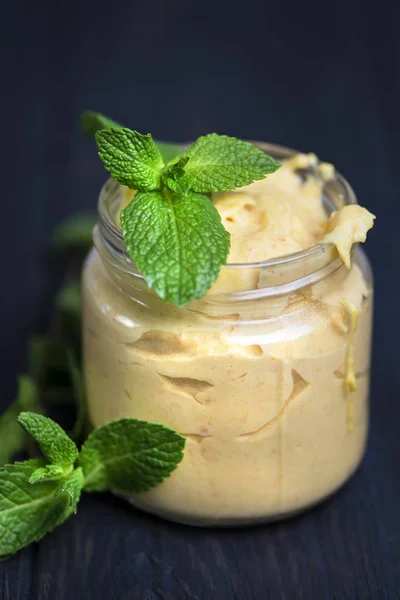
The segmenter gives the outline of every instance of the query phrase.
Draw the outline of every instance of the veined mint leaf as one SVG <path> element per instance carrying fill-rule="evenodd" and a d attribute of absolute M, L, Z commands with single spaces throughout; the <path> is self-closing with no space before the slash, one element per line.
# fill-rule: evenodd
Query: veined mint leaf
<path fill-rule="evenodd" d="M 163 299 L 182 307 L 194 299 L 202 297 L 218 276 L 222 264 L 226 262 L 229 250 L 230 235 L 223 227 L 220 216 L 209 198 L 203 195 L 194 193 L 180 194 L 165 192 L 138 192 L 132 201 L 121 213 L 121 222 L 123 235 L 130 256 L 142 273 L 147 284 Z"/>
<path fill-rule="evenodd" d="M 31 412 L 24 412 L 19 415 L 18 421 L 25 431 L 31 435 L 37 442 L 44 455 L 52 464 L 67 468 L 74 464 L 78 457 L 79 452 L 76 446 L 61 427 L 51 419 Z"/>
<path fill-rule="evenodd" d="M 140 189 L 146 191 L 150 191 L 158 189 L 161 183 L 160 172 L 164 165 L 161 155 L 150 134 L 145 135 L 124 128 L 122 129 L 101 130 L 96 133 L 96 139 L 99 155 L 105 167 L 110 173 L 114 180 L 133 189 Z"/>
<path fill-rule="evenodd" d="M 171 190 L 175 192 L 183 191 L 185 192 L 189 190 L 184 188 L 181 183 L 182 179 L 185 174 L 185 166 L 189 160 L 189 156 L 182 156 L 178 161 L 166 167 L 162 174 L 162 179 L 165 185 Z M 189 183 L 188 179 L 186 183 Z"/>
<path fill-rule="evenodd" d="M 78 504 L 83 486 L 83 482 L 84 480 L 82 468 L 78 467 L 62 482 L 60 486 L 55 493 L 56 498 L 60 493 L 67 493 L 69 496 L 69 503 L 72 508 L 73 512 L 76 513 Z"/>
<path fill-rule="evenodd" d="M 160 424 L 146 422 L 133 419 L 122 419 L 107 424 L 94 430 L 89 436 L 81 450 L 79 461 L 84 473 L 84 490 L 91 491 L 102 491 L 114 488 L 126 491 L 137 492 L 146 491 L 159 484 L 170 475 L 183 458 L 183 451 L 186 439 L 174 431 Z"/>
<path fill-rule="evenodd" d="M 214 133 L 199 138 L 182 156 L 190 158 L 184 168 L 185 174 L 179 179 L 180 189 L 190 189 L 197 192 L 209 192 L 226 191 L 247 185 L 261 179 L 277 170 L 281 166 L 278 162 L 250 143 L 242 140 L 224 135 L 219 135 Z"/>
<path fill-rule="evenodd" d="M 64 468 L 58 465 L 50 465 L 52 464 L 40 467 L 33 472 L 29 479 L 29 483 L 33 484 L 40 481 L 58 479 L 63 478 L 65 474 L 64 472 Z"/>
<path fill-rule="evenodd" d="M 0 468 L 0 557 L 13 554 L 31 543 L 39 540 L 50 531 L 67 519 L 73 513 L 73 506 L 70 505 L 70 493 L 60 493 L 57 497 L 55 494 L 60 484 L 60 481 L 49 481 L 31 485 L 29 480 L 33 472 L 43 465 L 43 461 L 34 460 L 21 463 L 16 463 Z"/>
<path fill-rule="evenodd" d="M 18 424 L 17 418 L 21 411 L 40 411 L 38 396 L 37 386 L 34 380 L 28 375 L 23 375 L 18 378 L 18 388 L 17 397 L 15 401 L 0 418 L 0 465 L 10 462 L 14 454 L 23 450 L 25 446 L 26 437 L 25 433 Z"/>
<path fill-rule="evenodd" d="M 81 127 L 84 133 L 89 136 L 94 136 L 97 131 L 104 129 L 114 129 L 123 128 L 123 126 L 102 114 L 90 111 L 84 111 L 81 116 Z M 160 152 L 163 159 L 166 164 L 176 157 L 181 151 L 181 147 L 177 144 L 162 141 L 154 140 Z"/>
<path fill-rule="evenodd" d="M 59 223 L 55 228 L 52 235 L 52 241 L 51 245 L 54 250 L 68 250 L 72 248 L 81 248 L 86 251 L 92 246 L 93 242 L 92 233 L 97 221 L 97 217 L 96 213 L 83 213 L 68 217 Z"/>

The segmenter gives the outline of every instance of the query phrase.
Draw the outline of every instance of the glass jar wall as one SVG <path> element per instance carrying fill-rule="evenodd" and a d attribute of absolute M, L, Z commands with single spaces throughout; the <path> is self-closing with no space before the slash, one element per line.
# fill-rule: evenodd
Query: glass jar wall
<path fill-rule="evenodd" d="M 149 290 L 127 255 L 117 221 L 124 191 L 110 180 L 102 191 L 99 206 L 99 224 L 95 231 L 95 246 L 87 259 L 83 276 L 84 316 L 84 366 L 90 422 L 94 427 L 127 416 L 168 425 L 186 437 L 185 457 L 172 476 L 151 491 L 127 497 L 134 505 L 169 519 L 200 525 L 242 524 L 279 519 L 304 509 L 331 494 L 354 472 L 364 453 L 368 426 L 368 395 L 372 302 L 372 277 L 365 254 L 355 248 L 350 271 L 343 264 L 333 246 L 320 246 L 262 263 L 224 266 L 216 284 L 205 297 L 181 310 L 160 300 Z M 337 176 L 323 188 L 327 206 L 355 203 L 354 194 L 343 178 Z M 280 158 L 291 155 L 289 150 L 263 145 L 268 152 Z"/>

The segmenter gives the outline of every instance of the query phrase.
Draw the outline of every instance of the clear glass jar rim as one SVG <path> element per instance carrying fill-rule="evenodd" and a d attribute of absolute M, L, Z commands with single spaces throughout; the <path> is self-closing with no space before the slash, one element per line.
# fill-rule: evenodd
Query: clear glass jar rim
<path fill-rule="evenodd" d="M 228 263 L 222 266 L 222 269 L 250 269 L 271 268 L 285 264 L 313 258 L 324 254 L 332 244 L 319 244 L 294 253 L 288 254 L 258 262 L 246 263 Z M 114 245 L 126 254 L 126 247 L 123 239 L 121 230 L 117 227 L 111 214 L 106 202 L 107 190 L 110 183 L 116 183 L 111 179 L 106 181 L 101 190 L 98 203 L 98 210 L 100 219 L 104 220 L 108 231 L 114 237 Z M 326 182 L 323 189 L 323 195 L 327 185 L 334 183 L 339 184 L 343 198 L 344 204 L 357 204 L 357 198 L 351 186 L 348 182 L 339 172 L 335 171 L 334 178 Z M 278 158 L 284 159 L 300 153 L 298 151 L 290 148 L 268 143 L 256 141 L 250 141 L 256 146 Z M 190 144 L 182 144 L 183 149 Z"/>

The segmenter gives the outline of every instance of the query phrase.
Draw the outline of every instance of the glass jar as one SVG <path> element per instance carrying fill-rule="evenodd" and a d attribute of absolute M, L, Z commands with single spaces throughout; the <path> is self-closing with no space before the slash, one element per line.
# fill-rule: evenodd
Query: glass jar
<path fill-rule="evenodd" d="M 168 519 L 195 525 L 231 525 L 270 521 L 290 516 L 322 500 L 342 485 L 358 467 L 364 453 L 368 426 L 368 401 L 372 300 L 372 276 L 368 260 L 360 248 L 353 248 L 351 270 L 346 269 L 332 245 L 318 245 L 300 252 L 260 263 L 224 265 L 218 281 L 205 297 L 181 309 L 160 300 L 146 285 L 127 254 L 118 224 L 123 189 L 110 179 L 101 192 L 99 203 L 99 223 L 94 232 L 95 247 L 86 260 L 83 277 L 84 317 L 84 367 L 90 423 L 95 427 L 117 418 L 130 417 L 166 424 L 186 437 L 184 459 L 169 478 L 149 492 L 126 496 L 135 506 Z M 323 196 L 328 210 L 357 202 L 350 185 L 339 175 L 324 185 Z M 279 160 L 293 155 L 293 150 L 265 144 L 256 144 Z"/>

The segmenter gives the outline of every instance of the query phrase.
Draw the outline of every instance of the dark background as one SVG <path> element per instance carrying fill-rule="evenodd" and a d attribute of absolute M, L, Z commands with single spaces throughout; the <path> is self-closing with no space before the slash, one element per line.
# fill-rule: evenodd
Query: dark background
<path fill-rule="evenodd" d="M 1 4 L 1 110 L 2 223 L 0 239 L 1 299 L 1 371 L 0 408 L 13 399 L 16 374 L 24 369 L 27 337 L 45 323 L 55 282 L 43 262 L 43 251 L 54 224 L 67 213 L 95 206 L 98 190 L 105 176 L 92 143 L 79 134 L 78 115 L 84 109 L 98 110 L 142 132 L 151 131 L 157 138 L 184 142 L 210 131 L 269 141 L 317 153 L 320 158 L 334 163 L 353 185 L 361 203 L 378 215 L 377 222 L 366 247 L 376 274 L 376 304 L 372 390 L 372 425 L 367 458 L 349 485 L 326 503 L 298 519 L 274 526 L 240 531 L 197 530 L 173 525 L 130 511 L 122 502 L 107 496 L 84 497 L 76 516 L 44 540 L 0 566 L 0 599 L 194 599 L 400 599 L 399 426 L 400 345 L 398 262 L 400 257 L 399 222 L 400 216 L 399 3 L 386 1 L 250 1 L 237 4 L 206 0 L 144 0 L 61 2 L 16 0 Z"/>

